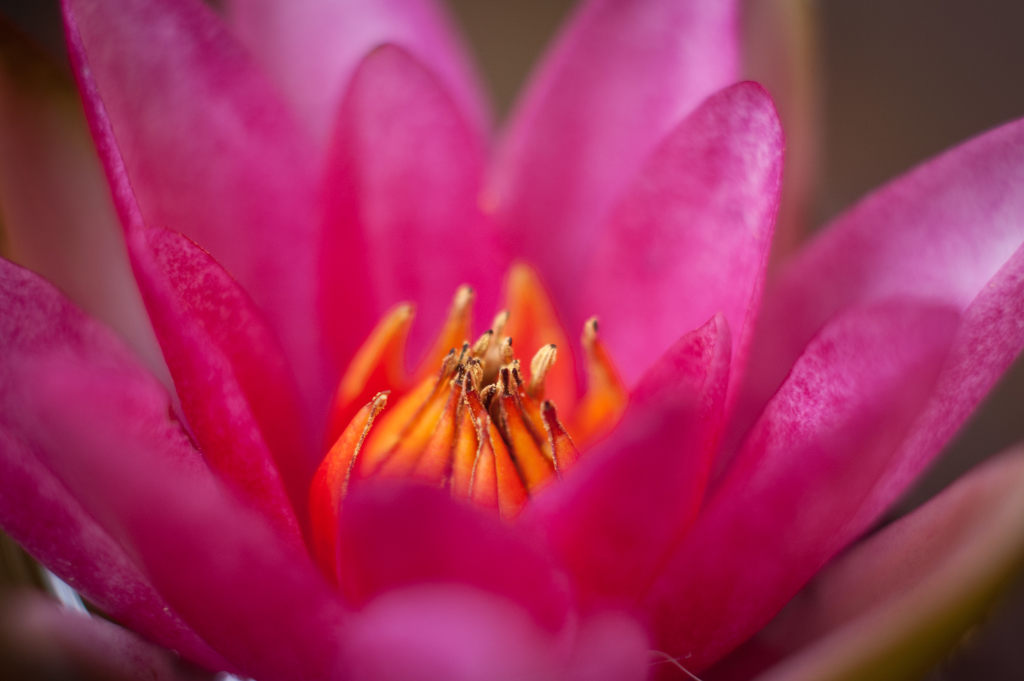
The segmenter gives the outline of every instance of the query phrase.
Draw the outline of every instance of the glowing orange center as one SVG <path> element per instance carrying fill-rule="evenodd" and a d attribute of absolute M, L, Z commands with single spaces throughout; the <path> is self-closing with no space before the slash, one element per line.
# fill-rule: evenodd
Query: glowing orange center
<path fill-rule="evenodd" d="M 414 313 L 410 304 L 397 305 L 382 319 L 352 361 L 337 389 L 328 431 L 329 450 L 315 476 L 309 493 L 314 545 L 318 561 L 330 579 L 335 579 L 337 513 L 350 486 L 365 478 L 408 478 L 449 490 L 454 497 L 496 510 L 503 518 L 513 519 L 532 496 L 573 468 L 581 450 L 615 426 L 629 397 L 597 333 L 597 319 L 586 322 L 582 338 L 587 365 L 588 387 L 581 399 L 576 396 L 575 370 L 571 362 L 556 363 L 557 347 L 569 348 L 550 301 L 536 274 L 525 265 L 514 265 L 507 278 L 507 309 L 497 315 L 490 329 L 470 344 L 473 290 L 463 285 L 456 293 L 448 319 L 432 349 L 412 376 L 405 374 L 405 343 Z M 527 378 L 513 351 L 513 337 L 517 348 L 532 355 Z M 560 422 L 555 401 L 570 415 L 565 426 Z"/>

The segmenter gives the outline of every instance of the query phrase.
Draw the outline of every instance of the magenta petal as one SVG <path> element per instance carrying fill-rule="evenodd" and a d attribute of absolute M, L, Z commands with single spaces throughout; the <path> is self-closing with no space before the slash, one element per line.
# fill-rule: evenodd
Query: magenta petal
<path fill-rule="evenodd" d="M 442 83 L 408 53 L 391 45 L 374 50 L 358 67 L 339 112 L 325 185 L 328 211 L 322 260 L 325 325 L 339 361 L 347 360 L 377 317 L 399 301 L 415 301 L 420 319 L 411 336 L 411 355 L 415 358 L 441 326 L 457 286 L 470 283 L 477 291 L 478 306 L 489 315 L 497 303 L 497 288 L 504 268 L 496 247 L 496 235 L 477 207 L 484 150 L 444 89 Z M 369 304 L 368 315 L 358 307 Z M 363 313 L 361 318 L 349 311 L 355 309 Z"/>
<path fill-rule="evenodd" d="M 325 375 L 315 308 L 316 190 L 314 154 L 278 97 L 214 13 L 199 0 L 115 0 L 107 2 L 63 0 L 70 57 L 84 99 L 87 115 L 112 187 L 122 223 L 131 230 L 132 208 L 126 206 L 128 186 L 137 198 L 144 224 L 185 234 L 208 251 L 240 282 L 267 318 L 293 365 L 307 400 L 322 411 L 333 377 Z"/>
<path fill-rule="evenodd" d="M 733 0 L 589 0 L 578 9 L 534 76 L 512 119 L 497 161 L 486 201 L 496 210 L 514 252 L 535 264 L 563 307 L 575 301 L 579 278 L 591 253 L 595 231 L 625 186 L 672 127 L 709 95 L 735 81 L 738 67 L 736 12 Z"/>
<path fill-rule="evenodd" d="M 611 438 L 586 455 L 560 484 L 545 491 L 528 509 L 524 520 L 549 539 L 569 569 L 584 598 L 624 599 L 629 604 L 647 588 L 669 553 L 693 523 L 702 502 L 710 467 L 722 427 L 723 408 L 729 375 L 730 335 L 725 319 L 718 315 L 701 328 L 683 337 L 648 372 L 632 396 L 630 406 Z"/>
<path fill-rule="evenodd" d="M 727 477 L 644 600 L 654 624 L 660 650 L 687 657 L 690 671 L 700 671 L 764 625 L 825 562 L 857 535 L 849 518 L 871 490 L 929 396 L 955 331 L 958 315 L 950 308 L 906 300 L 855 308 L 831 321 L 808 347 L 746 441 Z"/>
<path fill-rule="evenodd" d="M 782 177 L 783 132 L 770 97 L 758 84 L 749 82 L 735 85 L 712 96 L 671 132 L 638 175 L 598 236 L 594 261 L 584 287 L 582 311 L 601 316 L 602 334 L 627 382 L 632 384 L 656 357 L 660 356 L 674 339 L 704 323 L 709 317 L 721 312 L 736 336 L 732 347 L 734 382 L 742 373 L 763 285 Z"/>
<path fill-rule="evenodd" d="M 586 618 L 581 624 L 569 662 L 562 678 L 568 681 L 641 681 L 650 677 L 651 647 L 647 634 L 633 617 L 614 612 L 601 612 Z"/>
<path fill-rule="evenodd" d="M 339 636 L 347 613 L 302 549 L 285 540 L 261 517 L 223 490 L 205 467 L 190 464 L 196 455 L 183 431 L 168 416 L 167 400 L 150 378 L 110 369 L 103 371 L 58 355 L 23 365 L 21 389 L 25 425 L 38 443 L 41 457 L 82 502 L 86 510 L 119 541 L 133 550 L 155 585 L 176 611 L 210 644 L 249 676 L 270 680 L 341 677 L 342 648 Z"/>
<path fill-rule="evenodd" d="M 738 439 L 782 380 L 811 335 L 828 318 L 845 307 L 896 295 L 928 296 L 967 312 L 931 405 L 895 461 L 891 475 L 861 516 L 869 519 L 899 494 L 959 427 L 1024 345 L 1024 330 L 1020 326 L 1020 271 L 1024 256 L 1019 252 L 1024 236 L 1024 121 L 1014 122 L 976 138 L 928 162 L 861 201 L 800 252 L 767 288 L 730 441 Z"/>
<path fill-rule="evenodd" d="M 552 560 L 525 533 L 476 508 L 464 505 L 435 490 L 417 485 L 366 483 L 355 489 L 342 508 L 338 543 L 341 587 L 350 601 L 359 607 L 386 590 L 427 582 L 459 582 L 504 596 L 526 609 L 541 626 L 554 631 L 565 625 L 569 607 L 569 597 L 564 578 L 555 573 Z"/>
<path fill-rule="evenodd" d="M 121 335 L 169 389 L 171 381 L 137 289 L 125 252 L 123 235 L 77 94 L 70 77 L 5 21 L 0 26 L 0 203 L 10 259 L 30 269 L 56 284 L 71 300 Z"/>
<path fill-rule="evenodd" d="M 157 229 L 146 231 L 144 242 L 133 234 L 129 239 L 129 248 L 146 303 L 181 399 L 182 408 L 211 468 L 236 488 L 290 538 L 300 540 L 297 516 L 305 518 L 309 484 L 315 464 L 311 448 L 304 434 L 296 388 L 287 363 L 271 332 L 242 289 L 208 254 L 181 235 Z"/>
<path fill-rule="evenodd" d="M 337 108 L 350 78 L 360 60 L 375 47 L 387 43 L 400 45 L 435 72 L 453 96 L 459 108 L 479 133 L 489 128 L 489 112 L 471 64 L 449 22 L 442 5 L 432 0 L 227 0 L 229 19 L 237 36 L 249 48 L 287 97 L 314 138 L 323 147 L 327 146 Z"/>
<path fill-rule="evenodd" d="M 556 648 L 550 636 L 536 626 L 526 611 L 507 600 L 460 585 L 429 585 L 388 593 L 371 602 L 355 621 L 350 642 L 355 678 L 366 681 L 510 681 L 526 679 L 555 680 L 557 668 Z"/>
<path fill-rule="evenodd" d="M 59 352 L 93 365 L 131 370 L 139 377 L 147 374 L 111 333 L 76 309 L 50 285 L 28 271 L 0 259 L 0 288 L 4 311 L 0 315 L 0 346 L 3 350 L 0 371 L 0 461 L 5 492 L 0 497 L 0 525 L 28 551 L 109 614 L 162 645 L 179 650 L 184 656 L 212 669 L 225 669 L 224 661 L 181 621 L 134 563 L 35 456 L 35 432 L 25 429 L 18 371 L 26 363 L 43 354 Z M 203 466 L 198 454 L 192 451 L 191 460 L 195 466 Z M 110 382 L 116 388 L 121 378 L 112 375 Z M 165 395 L 164 415 L 169 406 Z"/>

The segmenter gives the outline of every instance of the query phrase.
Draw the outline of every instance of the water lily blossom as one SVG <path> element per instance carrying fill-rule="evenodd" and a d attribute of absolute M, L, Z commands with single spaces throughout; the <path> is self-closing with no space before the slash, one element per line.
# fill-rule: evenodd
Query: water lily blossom
<path fill-rule="evenodd" d="M 988 602 L 1022 558 L 1024 453 L 1009 454 L 849 551 L 939 452 L 1024 347 L 1024 122 L 1010 123 L 935 158 L 863 200 L 768 276 L 783 180 L 784 134 L 772 99 L 762 86 L 739 78 L 738 8 L 720 0 L 586 0 L 557 39 L 496 143 L 473 72 L 441 13 L 428 0 L 230 0 L 220 15 L 199 0 L 62 0 L 74 86 L 7 28 L 0 43 L 0 194 L 10 259 L 0 261 L 0 527 L 114 621 L 201 667 L 260 679 L 639 679 L 694 674 L 717 678 L 826 679 L 848 674 L 911 673 L 935 660 Z M 46 612 L 38 625 L 155 667 L 152 647 L 103 621 L 94 631 Z"/>

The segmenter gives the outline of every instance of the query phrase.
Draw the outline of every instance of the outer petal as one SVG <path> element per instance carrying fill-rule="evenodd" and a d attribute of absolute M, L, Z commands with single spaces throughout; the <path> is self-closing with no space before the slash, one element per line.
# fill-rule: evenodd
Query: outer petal
<path fill-rule="evenodd" d="M 720 311 L 736 334 L 732 348 L 735 375 L 741 376 L 764 281 L 782 175 L 783 133 L 768 93 L 755 83 L 741 83 L 713 95 L 671 132 L 638 175 L 597 240 L 594 260 L 584 285 L 584 311 L 601 316 L 603 334 L 627 382 L 632 383 L 670 343 Z"/>
<path fill-rule="evenodd" d="M 71 60 L 124 226 L 130 229 L 133 218 L 125 204 L 129 186 L 137 198 L 145 224 L 185 234 L 208 250 L 248 291 L 280 339 L 310 403 L 323 411 L 331 377 L 324 374 L 315 306 L 316 266 L 314 155 L 280 101 L 218 19 L 200 0 L 113 0 L 63 0 Z"/>
<path fill-rule="evenodd" d="M 346 362 L 361 341 L 378 317 L 396 303 L 407 300 L 417 302 L 420 318 L 411 335 L 412 353 L 416 358 L 440 329 L 456 287 L 467 282 L 477 290 L 479 303 L 487 311 L 494 310 L 503 263 L 499 258 L 494 233 L 477 206 L 484 151 L 438 79 L 400 47 L 384 46 L 371 53 L 358 67 L 339 112 L 326 181 L 327 211 L 322 267 L 325 276 L 323 312 L 336 359 Z"/>
<path fill-rule="evenodd" d="M 654 623 L 662 651 L 688 659 L 687 668 L 698 673 L 766 623 L 818 569 L 858 533 L 849 520 L 888 463 L 908 429 L 926 401 L 945 356 L 958 319 L 954 311 L 918 302 L 891 302 L 850 311 L 831 322 L 808 347 L 750 435 L 729 474 L 644 601 Z"/>
<path fill-rule="evenodd" d="M 730 440 L 734 442 L 783 378 L 805 342 L 827 318 L 846 307 L 895 295 L 921 295 L 939 300 L 965 312 L 950 358 L 926 413 L 912 431 L 888 473 L 859 516 L 863 528 L 906 487 L 941 448 L 1024 347 L 1024 327 L 1020 323 L 1024 301 L 1024 254 L 1020 250 L 1024 233 L 1024 121 L 1001 127 L 929 162 L 861 202 L 800 253 L 767 289 L 762 316 L 754 341 L 749 372 Z"/>
<path fill-rule="evenodd" d="M 227 0 L 230 21 L 237 36 L 254 54 L 285 94 L 316 141 L 326 149 L 337 108 L 350 78 L 360 60 L 375 47 L 385 43 L 397 44 L 410 52 L 438 75 L 477 134 L 486 132 L 489 126 L 488 106 L 481 94 L 476 75 L 441 6 L 433 0 Z"/>
<path fill-rule="evenodd" d="M 129 631 L 102 619 L 64 610 L 55 604 L 39 596 L 25 594 L 4 600 L 0 622 L 0 668 L 17 679 L 40 678 L 50 679 L 69 678 L 104 679 L 110 681 L 173 681 L 198 680 L 196 674 L 178 664 L 172 654 L 145 641 Z"/>
<path fill-rule="evenodd" d="M 629 604 L 649 586 L 669 552 L 691 526 L 703 500 L 705 485 L 722 426 L 723 408 L 729 373 L 729 331 L 720 315 L 684 337 L 655 364 L 641 382 L 624 417 L 611 438 L 585 456 L 560 484 L 549 489 L 528 508 L 525 521 L 547 536 L 569 568 L 580 591 L 588 598 L 622 598 Z"/>
<path fill-rule="evenodd" d="M 61 352 L 79 356 L 83 362 L 101 366 L 131 366 L 142 376 L 130 353 L 117 342 L 112 334 L 77 310 L 51 286 L 29 272 L 0 259 L 0 288 L 4 314 L 0 314 L 0 345 L 3 349 L 0 377 L 0 465 L 4 484 L 0 499 L 0 525 L 38 559 L 107 613 L 162 645 L 178 650 L 186 657 L 209 668 L 223 669 L 229 666 L 181 621 L 122 548 L 98 525 L 60 481 L 35 457 L 33 432 L 22 429 L 24 407 L 20 399 L 19 368 L 41 354 Z M 203 466 L 196 452 L 192 454 L 192 463 Z M 116 376 L 110 382 L 120 385 Z"/>
<path fill-rule="evenodd" d="M 473 681 L 480 679 L 591 681 L 638 681 L 647 678 L 649 670 L 646 635 L 630 617 L 606 612 L 581 621 L 567 656 L 560 650 L 566 647 L 534 624 L 526 612 L 503 599 L 462 586 L 432 585 L 395 591 L 372 601 L 359 617 L 352 640 L 357 678 L 375 681 Z"/>
<path fill-rule="evenodd" d="M 339 520 L 339 560 L 342 591 L 358 607 L 384 591 L 425 582 L 460 582 L 496 593 L 517 603 L 528 611 L 539 624 L 554 632 L 565 624 L 570 606 L 568 588 L 563 577 L 555 572 L 553 561 L 523 533 L 478 509 L 456 502 L 436 491 L 422 486 L 365 483 L 363 487 L 356 487 L 346 499 Z"/>
<path fill-rule="evenodd" d="M 291 537 L 298 539 L 297 515 L 304 519 L 314 458 L 301 415 L 299 397 L 287 363 L 272 333 L 241 288 L 208 254 L 180 235 L 157 229 L 147 231 L 143 240 L 134 235 L 128 240 L 138 278 L 190 424 L 211 467 L 237 487 Z"/>
<path fill-rule="evenodd" d="M 6 22 L 0 22 L 0 205 L 12 259 L 53 281 L 78 305 L 122 335 L 153 372 L 170 388 L 170 377 L 144 309 L 127 260 L 123 236 L 83 113 L 77 92 L 70 80 L 50 59 Z"/>
<path fill-rule="evenodd" d="M 24 365 L 21 387 L 25 425 L 39 445 L 41 456 L 105 529 L 135 552 L 154 584 L 191 626 L 247 675 L 264 679 L 339 678 L 343 652 L 339 636 L 346 615 L 338 598 L 323 581 L 305 553 L 282 539 L 262 518 L 227 494 L 204 468 L 191 470 L 182 463 L 196 457 L 186 436 L 167 419 L 167 400 L 146 377 L 88 367 L 58 356 Z"/>
<path fill-rule="evenodd" d="M 822 572 L 758 638 L 760 643 L 781 653 L 804 648 L 760 678 L 782 681 L 870 678 L 875 679 L 916 679 L 956 644 L 965 629 L 984 617 L 991 602 L 1024 563 L 1024 452 L 1018 451 L 984 465 L 905 518 L 884 529 Z"/>
<path fill-rule="evenodd" d="M 485 202 L 496 211 L 515 254 L 524 256 L 537 266 L 563 308 L 575 301 L 579 278 L 591 253 L 595 231 L 616 198 L 668 130 L 708 95 L 735 81 L 738 65 L 734 2 L 730 0 L 588 0 L 578 10 L 534 76 L 508 128 Z"/>

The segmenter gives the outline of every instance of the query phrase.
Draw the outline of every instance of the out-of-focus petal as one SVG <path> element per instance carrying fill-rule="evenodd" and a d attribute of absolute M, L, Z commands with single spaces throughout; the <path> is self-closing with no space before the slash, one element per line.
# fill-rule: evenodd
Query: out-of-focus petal
<path fill-rule="evenodd" d="M 748 438 L 723 484 L 713 495 L 688 536 L 680 544 L 644 601 L 662 651 L 686 659 L 689 671 L 700 672 L 765 624 L 825 563 L 857 534 L 851 531 L 850 516 L 868 495 L 928 398 L 949 347 L 959 317 L 954 309 L 906 299 L 852 309 L 831 321 L 810 344 Z"/>
<path fill-rule="evenodd" d="M 539 533 L 546 534 L 569 569 L 582 596 L 588 599 L 624 599 L 629 604 L 647 588 L 669 553 L 697 517 L 721 427 L 729 367 L 730 336 L 726 322 L 718 315 L 703 327 L 683 337 L 649 371 L 635 391 L 626 414 L 612 436 L 584 457 L 562 482 L 543 493 L 528 507 L 524 521 Z"/>
<path fill-rule="evenodd" d="M 56 353 L 77 357 L 82 363 L 111 368 L 130 366 L 140 376 L 146 373 L 109 331 L 90 319 L 35 274 L 0 259 L 0 287 L 3 310 L 0 316 L 0 463 L 5 492 L 0 497 L 0 525 L 30 553 L 110 615 L 162 645 L 178 650 L 186 657 L 209 668 L 224 668 L 224 662 L 168 607 L 164 599 L 112 538 L 95 522 L 63 484 L 36 458 L 35 431 L 25 429 L 19 368 L 43 354 Z M 107 422 L 114 429 L 124 424 L 112 413 Z M 122 384 L 123 378 L 114 373 L 109 380 L 112 388 Z M 193 466 L 203 466 L 197 452 L 190 455 Z M 165 421 L 169 404 L 165 398 L 163 414 Z"/>
<path fill-rule="evenodd" d="M 781 655 L 798 651 L 758 679 L 766 681 L 819 681 L 860 678 L 892 680 L 918 678 L 953 647 L 966 628 L 984 617 L 991 603 L 1024 564 L 1024 452 L 1019 449 L 977 469 L 916 511 L 881 531 L 822 572 L 754 641 Z"/>
<path fill-rule="evenodd" d="M 125 252 L 124 239 L 74 85 L 49 58 L 5 21 L 0 21 L 0 205 L 11 259 L 53 281 L 72 301 L 119 333 L 169 389 L 172 383 L 133 279 Z"/>
<path fill-rule="evenodd" d="M 206 468 L 185 465 L 196 455 L 183 431 L 168 418 L 167 401 L 152 380 L 124 367 L 104 370 L 56 355 L 21 365 L 21 414 L 39 449 L 42 460 L 81 501 L 85 509 L 117 540 L 130 547 L 159 591 L 194 630 L 249 677 L 273 680 L 341 677 L 343 648 L 341 633 L 346 617 L 344 607 L 302 550 L 288 542 L 260 516 L 223 490 Z"/>
<path fill-rule="evenodd" d="M 793 252 L 806 235 L 816 180 L 820 132 L 819 95 L 815 3 L 811 0 L 743 0 L 743 60 L 742 75 L 761 84 L 771 93 L 786 132 L 785 167 L 782 195 L 773 239 L 772 260 L 778 262 Z"/>
<path fill-rule="evenodd" d="M 128 240 L 138 280 L 180 396 L 183 410 L 212 469 L 238 488 L 280 528 L 295 539 L 299 539 L 298 519 L 306 519 L 307 495 L 314 462 L 311 444 L 303 426 L 299 397 L 287 363 L 272 333 L 242 289 L 207 253 L 181 235 L 158 229 L 147 230 L 144 242 L 134 235 Z"/>
<path fill-rule="evenodd" d="M 510 681 L 524 679 L 551 681 L 558 680 L 556 650 L 550 636 L 536 625 L 525 610 L 510 601 L 460 585 L 425 585 L 388 593 L 372 601 L 355 621 L 351 641 L 355 678 L 371 681 L 476 681 L 480 679 Z"/>
<path fill-rule="evenodd" d="M 478 206 L 484 150 L 438 79 L 404 49 L 388 45 L 374 50 L 358 67 L 340 109 L 325 182 L 327 212 L 322 259 L 324 276 L 322 314 L 336 361 L 346 362 L 381 314 L 398 302 L 416 302 L 418 319 L 410 335 L 410 355 L 417 360 L 446 320 L 449 302 L 460 284 L 470 284 L 476 291 L 477 304 L 489 315 L 495 306 L 504 263 L 499 258 L 495 233 Z"/>
<path fill-rule="evenodd" d="M 419 485 L 397 485 L 389 483 L 364 483 L 351 489 L 340 512 L 338 543 L 341 587 L 350 601 L 359 607 L 384 591 L 423 582 L 460 582 L 496 593 L 517 603 L 528 611 L 539 624 L 549 630 L 557 630 L 565 624 L 570 604 L 567 584 L 564 577 L 555 572 L 553 561 L 527 534 L 480 509 L 456 502 L 438 491 Z"/>
<path fill-rule="evenodd" d="M 762 292 L 782 174 L 783 133 L 769 95 L 758 84 L 749 82 L 735 85 L 713 95 L 671 132 L 637 176 L 596 241 L 594 262 L 583 286 L 583 311 L 601 316 L 602 333 L 629 385 L 681 335 L 701 325 L 716 313 L 722 313 L 735 335 L 732 348 L 734 383 L 742 372 Z"/>
<path fill-rule="evenodd" d="M 496 212 L 513 252 L 535 264 L 563 310 L 574 309 L 580 277 L 592 252 L 596 231 L 613 203 L 648 156 L 675 124 L 710 94 L 736 81 L 738 58 L 735 6 L 733 0 L 588 0 L 576 12 L 533 77 L 522 101 L 512 116 L 483 205 Z"/>
<path fill-rule="evenodd" d="M 0 612 L 0 667 L 7 681 L 76 678 L 116 681 L 198 681 L 206 676 L 183 667 L 170 652 L 142 639 L 132 632 L 102 619 L 61 609 L 58 605 L 36 595 L 22 594 L 4 600 Z"/>
<path fill-rule="evenodd" d="M 768 286 L 751 353 L 749 369 L 727 445 L 730 450 L 782 380 L 805 344 L 826 319 L 849 306 L 900 295 L 924 296 L 953 306 L 964 313 L 950 356 L 930 403 L 857 519 L 863 529 L 904 490 L 951 437 L 1024 346 L 1024 328 L 1020 323 L 1024 298 L 1024 191 L 1024 122 L 1018 121 L 987 133 L 927 163 L 862 201 L 798 254 Z"/>
<path fill-rule="evenodd" d="M 634 618 L 621 613 L 611 612 L 602 612 L 590 616 L 581 623 L 569 662 L 561 678 L 565 681 L 641 681 L 650 677 L 650 645 L 647 634 Z"/>
<path fill-rule="evenodd" d="M 210 252 L 245 288 L 277 334 L 317 419 L 322 420 L 332 377 L 325 373 L 316 306 L 316 181 L 314 152 L 278 97 L 216 15 L 200 0 L 163 1 L 159 0 L 63 0 L 70 57 L 83 98 L 88 119 L 110 182 L 123 226 L 132 230 L 128 193 L 135 193 L 144 223 L 184 234 Z"/>
<path fill-rule="evenodd" d="M 0 473 L 4 481 L 4 494 L 0 496 L 0 523 L 5 531 L 32 555 L 109 616 L 165 647 L 176 650 L 185 658 L 212 670 L 229 670 L 233 667 L 206 645 L 180 618 L 118 545 L 89 516 L 66 488 L 38 461 L 29 449 L 4 427 L 0 431 Z"/>
<path fill-rule="evenodd" d="M 229 20 L 236 35 L 248 47 L 286 96 L 315 140 L 323 147 L 327 147 L 337 108 L 351 76 L 361 59 L 375 47 L 388 43 L 400 45 L 436 73 L 478 136 L 489 130 L 489 109 L 472 66 L 442 7 L 432 0 L 226 0 Z"/>

